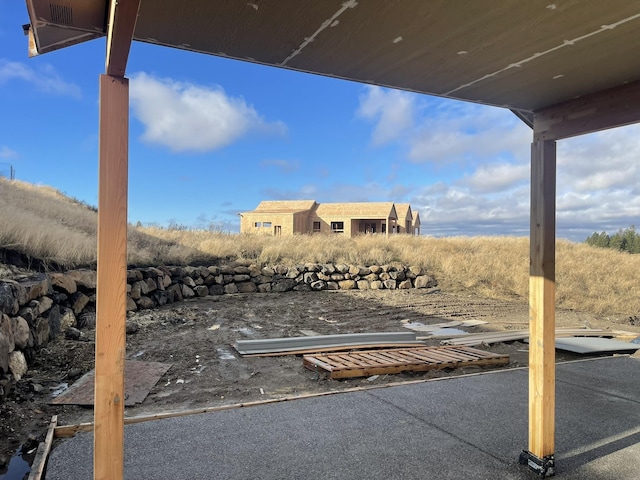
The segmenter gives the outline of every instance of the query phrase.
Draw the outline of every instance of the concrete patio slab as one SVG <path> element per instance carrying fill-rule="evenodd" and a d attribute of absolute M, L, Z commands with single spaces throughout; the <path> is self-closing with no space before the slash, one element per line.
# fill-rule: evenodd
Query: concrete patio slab
<path fill-rule="evenodd" d="M 521 479 L 536 478 L 534 474 L 517 463 L 520 450 L 527 447 L 527 370 L 520 369 L 313 398 L 128 425 L 125 430 L 125 479 L 404 479 L 425 478 L 452 479 Z M 627 357 L 616 357 L 557 365 L 557 408 L 556 477 L 565 479 L 635 480 L 640 470 L 640 360 Z M 46 479 L 51 480 L 87 479 L 92 477 L 92 433 L 85 433 L 63 442 L 54 449 L 50 457 Z"/>

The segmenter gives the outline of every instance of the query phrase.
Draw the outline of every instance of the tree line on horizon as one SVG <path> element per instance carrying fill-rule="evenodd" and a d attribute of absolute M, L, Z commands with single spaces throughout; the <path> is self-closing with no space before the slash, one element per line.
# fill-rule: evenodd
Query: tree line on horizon
<path fill-rule="evenodd" d="M 633 224 L 631 227 L 624 229 L 620 229 L 617 233 L 610 235 L 603 231 L 600 233 L 595 232 L 584 241 L 589 245 L 604 248 L 609 248 L 630 253 L 640 253 L 640 233 L 636 232 L 636 228 Z"/>

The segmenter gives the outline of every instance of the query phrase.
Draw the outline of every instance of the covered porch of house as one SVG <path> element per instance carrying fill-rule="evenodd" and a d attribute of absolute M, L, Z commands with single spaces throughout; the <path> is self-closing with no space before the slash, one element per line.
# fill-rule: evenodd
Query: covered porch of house
<path fill-rule="evenodd" d="M 144 42 L 455 99 L 508 108 L 532 128 L 531 168 L 530 297 L 530 364 L 527 385 L 529 407 L 510 410 L 514 423 L 528 417 L 528 443 L 522 430 L 509 423 L 499 433 L 524 449 L 520 460 L 542 476 L 555 473 L 556 447 L 555 285 L 556 141 L 571 137 L 640 121 L 640 65 L 638 61 L 640 6 L 625 0 L 542 3 L 538 2 L 451 2 L 446 0 L 393 2 L 265 0 L 257 3 L 154 0 L 107 0 L 88 2 L 69 0 L 63 5 L 46 0 L 27 0 L 32 25 L 28 29 L 31 54 L 41 54 L 98 37 L 107 37 L 105 74 L 100 76 L 100 139 L 95 421 L 93 440 L 94 478 L 122 478 L 124 474 L 124 404 L 123 400 L 125 340 L 129 84 L 125 74 L 132 39 Z M 497 465 L 493 472 L 496 478 L 511 478 Z M 614 432 L 603 442 L 615 442 L 615 436 L 626 432 Z M 276 450 L 277 463 L 289 452 Z M 429 429 L 415 430 L 417 438 Z M 326 441 L 336 441 L 328 430 Z M 624 438 L 637 439 L 637 432 Z M 571 448 L 572 439 L 561 447 Z"/>

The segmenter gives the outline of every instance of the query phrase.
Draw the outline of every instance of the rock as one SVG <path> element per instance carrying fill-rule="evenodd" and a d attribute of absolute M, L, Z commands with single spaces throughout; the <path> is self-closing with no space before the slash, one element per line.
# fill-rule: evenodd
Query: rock
<path fill-rule="evenodd" d="M 9 350 L 9 341 L 5 336 L 0 330 L 0 373 L 8 373 L 8 363 L 10 351 Z"/>
<path fill-rule="evenodd" d="M 165 289 L 169 287 L 172 283 L 172 279 L 170 275 L 168 273 L 163 276 L 163 285 Z"/>
<path fill-rule="evenodd" d="M 276 265 L 275 268 L 275 273 L 279 275 L 286 275 L 288 270 L 288 269 L 286 266 L 282 265 Z"/>
<path fill-rule="evenodd" d="M 77 292 L 71 296 L 70 299 L 71 306 L 75 315 L 80 315 L 89 302 L 89 297 L 81 292 Z"/>
<path fill-rule="evenodd" d="M 340 273 L 334 273 L 330 275 L 331 280 L 337 282 L 345 280 L 345 275 Z"/>
<path fill-rule="evenodd" d="M 17 301 L 13 295 L 13 291 L 11 287 L 12 286 L 5 282 L 0 282 L 0 313 L 4 313 L 14 315 L 19 309 L 19 305 Z"/>
<path fill-rule="evenodd" d="M 366 280 L 360 280 L 358 281 L 357 282 L 357 288 L 360 290 L 366 290 L 370 289 L 370 285 L 368 281 Z"/>
<path fill-rule="evenodd" d="M 349 267 L 345 264 L 337 264 L 339 265 L 335 265 L 335 271 L 339 273 L 340 274 L 344 274 L 349 272 Z"/>
<path fill-rule="evenodd" d="M 233 275 L 233 282 L 239 283 L 242 282 L 247 282 L 251 280 L 251 279 L 250 275 L 246 274 L 237 274 Z"/>
<path fill-rule="evenodd" d="M 348 268 L 348 273 L 352 275 L 359 275 L 360 273 L 360 268 L 356 265 L 349 265 Z"/>
<path fill-rule="evenodd" d="M 77 285 L 74 279 L 67 275 L 63 273 L 50 273 L 50 280 L 53 288 L 57 291 L 63 292 L 68 295 L 74 294 L 77 290 Z"/>
<path fill-rule="evenodd" d="M 414 282 L 415 288 L 428 288 L 434 286 L 434 282 L 432 278 L 430 276 L 426 275 L 421 275 L 417 276 Z"/>
<path fill-rule="evenodd" d="M 237 266 L 233 268 L 234 273 L 237 274 L 249 274 L 251 270 L 250 269 L 249 267 L 245 266 Z"/>
<path fill-rule="evenodd" d="M 292 290 L 296 283 L 294 279 L 290 278 L 282 278 L 284 279 L 275 280 L 272 285 L 272 292 L 284 292 Z"/>
<path fill-rule="evenodd" d="M 137 282 L 132 285 L 131 286 L 131 291 L 129 292 L 130 296 L 133 300 L 138 300 L 142 295 L 142 290 L 141 286 L 139 282 Z M 146 282 L 145 285 L 146 287 Z"/>
<path fill-rule="evenodd" d="M 318 281 L 318 277 L 317 273 L 313 272 L 308 272 L 303 275 L 303 279 L 304 283 L 309 284 L 311 284 L 317 281 Z"/>
<path fill-rule="evenodd" d="M 20 317 L 14 317 L 13 320 L 13 331 L 14 341 L 16 348 L 20 349 L 24 349 L 28 346 L 30 333 L 29 326 L 28 322 L 24 318 Z"/>
<path fill-rule="evenodd" d="M 302 273 L 298 268 L 297 266 L 294 266 L 289 268 L 286 274 L 286 277 L 290 279 L 294 279 L 299 275 Z"/>
<path fill-rule="evenodd" d="M 330 282 L 327 282 L 327 290 L 339 290 L 339 286 L 337 282 L 332 281 L 328 281 Z"/>
<path fill-rule="evenodd" d="M 134 300 L 130 297 L 128 296 L 127 298 L 126 311 L 129 312 L 133 311 L 137 311 L 137 305 Z"/>
<path fill-rule="evenodd" d="M 96 314 L 93 312 L 85 312 L 77 316 L 76 323 L 78 328 L 95 328 L 96 324 Z"/>
<path fill-rule="evenodd" d="M 204 285 L 199 285 L 194 288 L 194 291 L 197 297 L 204 297 L 208 295 L 209 291 L 208 287 Z"/>
<path fill-rule="evenodd" d="M 422 275 L 422 267 L 418 266 L 410 266 L 408 270 L 416 276 L 418 276 Z"/>
<path fill-rule="evenodd" d="M 310 284 L 311 289 L 317 291 L 323 290 L 327 289 L 327 283 L 323 281 L 319 280 L 318 280 L 311 283 Z"/>
<path fill-rule="evenodd" d="M 76 317 L 72 309 L 64 307 L 61 307 L 61 312 L 60 325 L 61 331 L 64 331 L 70 327 L 75 327 L 76 323 Z"/>
<path fill-rule="evenodd" d="M 173 284 L 165 291 L 167 291 L 169 295 L 173 295 L 174 299 L 174 301 L 181 301 L 183 300 L 182 289 L 180 285 L 178 284 Z"/>
<path fill-rule="evenodd" d="M 369 274 L 365 276 L 364 275 L 364 279 L 370 282 L 379 280 L 379 278 L 378 274 L 372 273 Z"/>
<path fill-rule="evenodd" d="M 152 278 L 148 278 L 146 279 L 147 289 L 147 293 L 150 293 L 155 291 L 158 287 L 157 282 Z"/>
<path fill-rule="evenodd" d="M 371 265 L 373 266 L 369 266 L 370 271 L 374 274 L 378 274 L 382 272 L 382 268 L 380 266 L 376 265 Z"/>
<path fill-rule="evenodd" d="M 292 289 L 295 291 L 303 291 L 301 292 L 311 291 L 311 287 L 307 284 L 303 283 L 299 283 Z"/>
<path fill-rule="evenodd" d="M 392 290 L 396 289 L 397 285 L 397 284 L 396 280 L 394 280 L 388 279 L 390 280 L 385 280 L 383 283 L 385 288 L 391 290 Z"/>
<path fill-rule="evenodd" d="M 402 280 L 398 285 L 398 289 L 411 289 L 412 287 L 412 285 L 411 280 Z"/>
<path fill-rule="evenodd" d="M 230 283 L 224 286 L 224 293 L 227 294 L 233 294 L 238 293 L 238 289 L 235 283 Z"/>
<path fill-rule="evenodd" d="M 316 274 L 319 280 L 325 281 L 329 281 L 331 280 L 331 276 L 325 274 L 321 272 Z"/>
<path fill-rule="evenodd" d="M 24 355 L 22 351 L 14 351 L 9 354 L 8 362 L 8 366 L 9 370 L 13 375 L 16 380 L 19 380 L 27 373 L 28 369 L 27 362 Z"/>
<path fill-rule="evenodd" d="M 344 280 L 339 282 L 338 281 L 339 288 L 342 290 L 348 290 L 355 289 L 356 287 L 356 282 L 352 280 Z"/>
<path fill-rule="evenodd" d="M 52 307 L 54 303 L 52 299 L 48 296 L 44 296 L 37 299 L 32 300 L 28 305 L 35 310 L 36 316 L 39 316 L 48 311 Z"/>
<path fill-rule="evenodd" d="M 19 316 L 26 320 L 28 324 L 32 325 L 35 319 L 38 315 L 38 313 L 31 307 L 27 306 L 22 308 L 18 311 L 18 316 Z"/>
<path fill-rule="evenodd" d="M 379 279 L 384 282 L 391 279 L 391 275 L 387 272 L 384 272 L 379 274 Z"/>
<path fill-rule="evenodd" d="M 49 327 L 49 340 L 53 340 L 61 331 L 61 314 L 59 305 L 54 305 L 49 311 L 47 316 L 47 320 Z"/>
<path fill-rule="evenodd" d="M 224 287 L 221 285 L 214 284 L 216 285 L 211 285 L 209 288 L 209 295 L 215 296 L 224 294 Z"/>
<path fill-rule="evenodd" d="M 192 298 L 195 296 L 195 292 L 188 285 L 184 284 L 182 286 L 181 293 L 183 298 Z M 190 277 L 185 277 L 188 278 Z M 195 289 L 195 284 L 194 287 Z"/>
<path fill-rule="evenodd" d="M 195 282 L 191 277 L 187 276 L 186 275 L 183 279 L 183 284 L 191 288 L 195 288 L 196 287 L 196 283 Z"/>
<path fill-rule="evenodd" d="M 263 293 L 268 293 L 272 291 L 272 287 L 270 283 L 262 283 L 264 284 L 260 284 L 256 287 L 258 288 L 258 292 Z"/>
<path fill-rule="evenodd" d="M 143 295 L 138 301 L 136 301 L 137 306 L 141 309 L 151 309 L 155 307 L 156 305 L 152 298 Z"/>
<path fill-rule="evenodd" d="M 139 331 L 140 326 L 137 322 L 133 321 L 127 321 L 126 324 L 126 334 L 133 334 Z"/>
<path fill-rule="evenodd" d="M 379 280 L 374 281 L 370 282 L 370 289 L 375 290 L 384 288 L 383 282 Z"/>
<path fill-rule="evenodd" d="M 209 271 L 211 275 L 217 275 L 221 272 L 220 271 L 219 267 L 215 266 L 210 266 L 206 268 L 209 270 Z"/>
<path fill-rule="evenodd" d="M 13 322 L 9 316 L 5 314 L 0 314 L 0 332 L 6 340 L 8 345 L 8 353 L 14 351 L 15 347 L 15 342 L 13 330 Z"/>
<path fill-rule="evenodd" d="M 256 284 L 250 281 L 246 281 L 248 282 L 241 282 L 236 284 L 237 289 L 239 293 L 253 293 L 257 291 L 257 287 Z"/>
<path fill-rule="evenodd" d="M 86 290 L 96 290 L 96 273 L 94 270 L 82 269 L 80 270 L 73 270 L 66 273 L 71 278 L 76 282 L 77 287 L 82 288 Z"/>
<path fill-rule="evenodd" d="M 275 275 L 275 270 L 271 268 L 267 267 L 265 267 L 261 269 L 261 274 L 265 276 L 271 277 Z"/>
<path fill-rule="evenodd" d="M 151 297 L 159 307 L 167 304 L 169 295 L 166 290 L 160 290 L 158 289 L 152 293 Z"/>
<path fill-rule="evenodd" d="M 336 272 L 335 267 L 333 264 L 324 264 L 321 269 L 321 273 L 328 276 Z"/>
<path fill-rule="evenodd" d="M 69 327 L 65 332 L 65 338 L 72 340 L 79 340 L 82 336 L 82 332 L 76 328 L 72 327 Z"/>
<path fill-rule="evenodd" d="M 22 288 L 24 288 L 26 292 L 26 299 L 24 302 L 24 304 L 34 299 L 45 296 L 49 293 L 50 283 L 49 278 L 44 274 L 35 274 L 28 280 L 19 282 Z"/>

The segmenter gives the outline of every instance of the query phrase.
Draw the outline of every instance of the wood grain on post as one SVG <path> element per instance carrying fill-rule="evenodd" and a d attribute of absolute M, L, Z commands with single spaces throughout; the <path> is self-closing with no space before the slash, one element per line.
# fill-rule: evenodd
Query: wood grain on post
<path fill-rule="evenodd" d="M 540 458 L 554 454 L 555 432 L 555 207 L 556 185 L 556 142 L 552 140 L 535 140 L 532 146 L 531 169 L 531 221 L 530 244 L 530 314 L 529 395 L 529 451 Z"/>
<path fill-rule="evenodd" d="M 98 255 L 96 308 L 97 312 L 95 365 L 94 456 L 94 479 L 123 479 L 124 435 L 124 384 L 126 309 L 127 227 L 128 151 L 128 121 L 129 87 L 127 78 L 101 75 L 100 80 L 99 194 L 98 205 Z"/>

